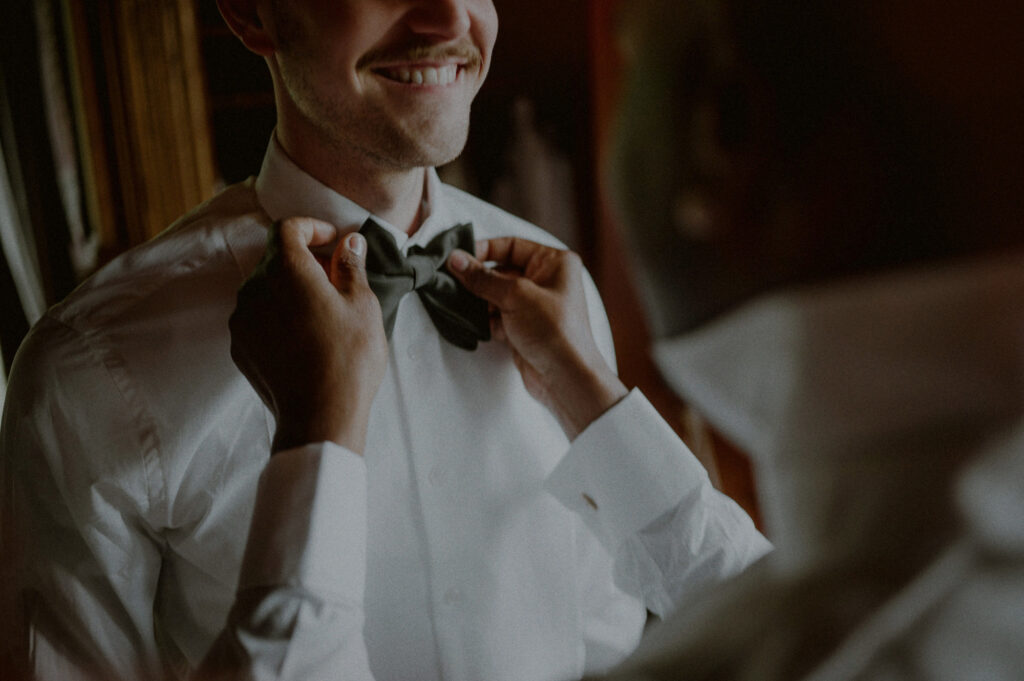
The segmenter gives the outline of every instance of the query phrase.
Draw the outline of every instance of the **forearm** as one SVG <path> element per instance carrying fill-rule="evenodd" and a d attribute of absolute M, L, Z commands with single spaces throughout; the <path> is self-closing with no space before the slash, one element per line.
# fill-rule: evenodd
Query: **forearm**
<path fill-rule="evenodd" d="M 571 442 L 592 423 L 626 396 L 630 392 L 603 360 L 590 363 L 571 357 L 558 367 L 558 371 L 548 374 L 545 389 L 549 396 L 549 405 Z"/>
<path fill-rule="evenodd" d="M 282 410 L 278 417 L 271 450 L 273 454 L 302 447 L 311 443 L 332 442 L 361 457 L 365 448 L 372 396 L 360 400 L 352 399 L 348 403 L 334 398 L 328 399 L 311 399 L 309 408 Z"/>
<path fill-rule="evenodd" d="M 237 595 L 226 626 L 194 678 L 198 681 L 214 679 L 340 679 L 360 681 L 372 680 L 362 631 L 366 552 L 366 494 L 365 465 L 360 456 L 327 442 L 281 452 L 272 458 L 261 478 Z"/>

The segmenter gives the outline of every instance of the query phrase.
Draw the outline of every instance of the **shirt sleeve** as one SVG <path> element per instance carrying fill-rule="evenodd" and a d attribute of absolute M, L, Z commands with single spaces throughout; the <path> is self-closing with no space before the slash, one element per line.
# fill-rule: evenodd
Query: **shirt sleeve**
<path fill-rule="evenodd" d="M 132 401 L 113 361 L 72 329 L 46 316 L 22 344 L 13 367 L 0 436 L 0 463 L 3 475 L 3 529 L 4 601 L 13 605 L 4 615 L 2 645 L 40 681 L 73 681 L 85 679 L 158 678 L 161 673 L 153 621 L 153 603 L 161 568 L 160 547 L 151 529 L 152 499 L 147 471 L 151 470 L 153 452 L 140 429 L 138 400 Z"/>
<path fill-rule="evenodd" d="M 360 456 L 332 443 L 319 443 L 275 454 L 262 474 L 241 573 L 238 593 L 226 626 L 197 673 L 196 680 L 229 679 L 344 679 L 348 681 L 372 680 L 363 633 L 367 519 L 365 462 Z"/>
<path fill-rule="evenodd" d="M 770 545 L 754 526 L 748 515 L 730 498 L 714 489 L 702 465 L 638 390 L 634 390 L 581 433 L 546 482 L 546 489 L 571 510 L 576 512 L 614 558 L 618 586 L 643 598 L 646 607 L 663 618 L 703 587 L 735 575 L 769 551 Z"/>

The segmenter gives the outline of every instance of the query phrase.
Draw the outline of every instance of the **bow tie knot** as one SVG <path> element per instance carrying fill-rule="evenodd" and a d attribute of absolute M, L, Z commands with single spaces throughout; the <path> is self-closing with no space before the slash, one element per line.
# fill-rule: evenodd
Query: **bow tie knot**
<path fill-rule="evenodd" d="M 424 249 L 419 246 L 411 246 L 407 254 L 406 259 L 412 271 L 412 286 L 411 290 L 419 289 L 425 286 L 429 286 L 437 280 L 437 270 L 435 262 L 433 258 L 423 253 Z"/>
<path fill-rule="evenodd" d="M 472 252 L 474 247 L 472 224 L 457 225 L 437 235 L 425 246 L 413 245 L 403 256 L 390 233 L 369 218 L 359 231 L 366 239 L 368 248 L 366 262 L 368 280 L 381 305 L 386 335 L 390 339 L 396 320 L 399 303 L 405 294 L 416 291 L 435 326 L 445 339 L 463 349 L 474 350 L 479 341 L 490 340 L 488 311 L 486 302 L 472 295 L 445 268 L 447 259 L 452 250 L 459 248 Z"/>

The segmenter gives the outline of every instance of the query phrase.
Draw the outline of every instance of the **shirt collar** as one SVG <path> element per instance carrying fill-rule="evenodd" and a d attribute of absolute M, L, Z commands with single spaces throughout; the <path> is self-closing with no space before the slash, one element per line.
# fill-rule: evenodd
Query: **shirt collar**
<path fill-rule="evenodd" d="M 270 141 L 260 172 L 254 184 L 259 203 L 273 221 L 298 216 L 317 218 L 335 225 L 342 235 L 358 230 L 368 218 L 372 218 L 393 236 L 399 248 L 404 251 L 413 244 L 424 244 L 437 234 L 451 226 L 448 217 L 449 211 L 439 177 L 433 168 L 426 168 L 420 228 L 411 236 L 317 180 L 299 167 L 282 148 L 275 134 Z"/>
<path fill-rule="evenodd" d="M 784 456 L 798 444 L 819 448 L 871 439 L 881 432 L 895 432 L 939 417 L 968 414 L 996 418 L 1018 412 L 1024 375 L 1024 316 L 1019 301 L 1024 299 L 1024 253 L 894 273 L 818 288 L 798 289 L 763 297 L 698 331 L 656 343 L 657 362 L 676 390 L 758 459 Z M 877 386 L 889 386 L 881 395 Z"/>

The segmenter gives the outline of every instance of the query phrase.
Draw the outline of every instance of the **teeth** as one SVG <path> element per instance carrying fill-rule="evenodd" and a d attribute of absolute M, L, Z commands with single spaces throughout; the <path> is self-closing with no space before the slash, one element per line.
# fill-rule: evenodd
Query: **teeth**
<path fill-rule="evenodd" d="M 440 68 L 429 67 L 418 69 L 404 69 L 406 68 L 384 70 L 382 74 L 389 78 L 404 83 L 410 83 L 418 85 L 432 85 L 447 86 L 454 82 L 458 75 L 458 65 L 448 65 Z"/>

